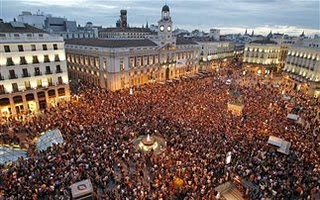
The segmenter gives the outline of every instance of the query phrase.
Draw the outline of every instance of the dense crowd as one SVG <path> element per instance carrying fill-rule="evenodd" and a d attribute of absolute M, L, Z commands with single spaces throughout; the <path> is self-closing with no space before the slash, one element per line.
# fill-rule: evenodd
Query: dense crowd
<path fill-rule="evenodd" d="M 216 73 L 209 77 L 190 79 L 164 84 L 151 84 L 134 89 L 132 95 L 126 90 L 111 92 L 81 83 L 78 89 L 79 99 L 50 109 L 26 122 L 12 121 L 11 126 L 18 130 L 23 128 L 26 132 L 35 134 L 50 129 L 59 128 L 63 134 L 65 143 L 53 147 L 44 152 L 36 153 L 28 159 L 20 160 L 15 164 L 1 171 L 0 187 L 6 199 L 70 199 L 70 185 L 80 180 L 91 179 L 95 190 L 95 196 L 100 199 L 216 199 L 218 195 L 214 188 L 238 176 L 258 187 L 254 192 L 247 191 L 247 198 L 256 199 L 270 198 L 279 199 L 315 199 L 320 190 L 319 138 L 320 126 L 319 114 L 320 106 L 318 100 L 296 93 L 289 94 L 299 108 L 294 111 L 305 120 L 299 125 L 287 119 L 288 111 L 287 107 L 288 101 L 283 99 L 279 90 L 262 83 L 262 78 L 249 74 L 242 76 L 240 71 L 229 75 L 227 71 L 219 71 L 219 77 Z M 141 153 L 134 148 L 133 141 L 137 136 L 149 133 L 159 135 L 167 141 L 167 148 L 161 155 L 145 154 Z M 228 92 L 234 87 L 241 93 L 244 106 L 243 115 L 238 117 L 227 111 L 227 104 L 231 97 Z M 269 134 L 291 142 L 290 153 L 286 155 L 277 152 L 267 144 Z M 184 185 L 179 187 L 172 182 L 177 176 L 184 181 Z M 232 162 L 226 165 L 226 152 L 232 152 Z M 225 85 L 226 78 L 234 80 L 232 85 Z M 6 130 L 5 125 L 0 130 Z"/>

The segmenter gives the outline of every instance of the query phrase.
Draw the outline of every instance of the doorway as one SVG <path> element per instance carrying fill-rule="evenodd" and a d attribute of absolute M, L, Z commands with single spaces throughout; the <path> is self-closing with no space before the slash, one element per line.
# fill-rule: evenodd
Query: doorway
<path fill-rule="evenodd" d="M 167 81 L 170 77 L 170 70 L 167 66 L 165 74 L 165 78 Z"/>
<path fill-rule="evenodd" d="M 40 100 L 39 102 L 39 106 L 40 110 L 42 110 L 46 109 L 47 106 L 46 101 L 47 100 Z"/>

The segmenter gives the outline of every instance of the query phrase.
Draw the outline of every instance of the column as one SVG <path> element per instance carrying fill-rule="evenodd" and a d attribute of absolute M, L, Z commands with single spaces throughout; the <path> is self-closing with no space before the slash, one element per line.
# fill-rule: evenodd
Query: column
<path fill-rule="evenodd" d="M 11 95 L 9 98 L 11 110 L 11 114 L 12 116 L 16 116 L 15 104 L 14 103 L 13 98 Z"/>
<path fill-rule="evenodd" d="M 25 94 L 20 95 L 22 96 L 23 103 L 24 113 L 27 113 L 28 109 L 28 107 L 26 99 Z"/>
<path fill-rule="evenodd" d="M 38 112 L 40 108 L 39 104 L 39 100 L 37 94 L 37 92 L 32 93 L 34 94 L 34 100 L 36 104 L 36 112 Z"/>

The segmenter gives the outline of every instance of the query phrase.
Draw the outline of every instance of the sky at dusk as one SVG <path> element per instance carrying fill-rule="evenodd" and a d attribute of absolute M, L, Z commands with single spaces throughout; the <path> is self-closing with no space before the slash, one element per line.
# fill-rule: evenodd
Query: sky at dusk
<path fill-rule="evenodd" d="M 197 29 L 207 31 L 211 28 L 216 28 L 220 29 L 222 34 L 229 33 L 243 33 L 247 27 L 249 34 L 254 28 L 255 34 L 266 34 L 271 31 L 295 35 L 299 35 L 304 30 L 307 35 L 319 34 L 320 27 L 320 4 L 318 0 L 197 0 L 139 0 L 81 0 L 1 0 L 1 17 L 6 21 L 11 21 L 23 11 L 30 11 L 35 14 L 39 9 L 43 13 L 59 17 L 65 17 L 69 20 L 75 20 L 78 24 L 83 25 L 90 20 L 95 25 L 101 25 L 105 27 L 115 26 L 117 20 L 121 9 L 128 9 L 128 22 L 130 26 L 140 26 L 148 21 L 151 24 L 156 24 L 160 17 L 160 12 L 163 5 L 166 4 L 170 7 L 171 16 L 174 24 L 174 28 L 180 28 L 190 30 Z"/>

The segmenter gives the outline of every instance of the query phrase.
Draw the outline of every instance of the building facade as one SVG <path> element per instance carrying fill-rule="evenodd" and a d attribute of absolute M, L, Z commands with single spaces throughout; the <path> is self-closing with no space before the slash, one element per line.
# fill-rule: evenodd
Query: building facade
<path fill-rule="evenodd" d="M 229 57 L 231 57 L 234 55 L 235 45 L 233 42 L 229 42 L 229 41 L 224 42 L 220 41 L 222 42 L 197 42 L 201 47 L 200 59 L 201 59 L 204 61 L 209 61 L 213 60 L 222 59 Z"/>
<path fill-rule="evenodd" d="M 17 17 L 17 21 L 22 23 L 26 23 L 39 29 L 46 30 L 44 31 L 48 32 L 53 35 L 60 36 L 66 39 L 73 38 L 94 38 L 98 37 L 98 31 L 99 27 L 97 27 L 93 26 L 91 22 L 88 22 L 85 26 L 81 27 L 80 24 L 78 27 L 76 21 L 70 21 L 65 18 L 59 17 L 54 17 L 50 14 L 46 15 L 43 13 L 37 12 L 39 13 L 34 14 L 25 11 Z"/>
<path fill-rule="evenodd" d="M 163 81 L 181 76 L 195 73 L 198 71 L 199 51 L 199 45 L 189 40 L 178 38 L 172 35 L 172 23 L 169 8 L 166 4 L 162 9 L 161 14 L 161 18 L 158 23 L 158 34 L 144 39 L 124 39 L 120 40 L 86 39 L 75 39 L 66 41 L 66 48 L 69 72 L 71 77 L 84 80 L 108 89 L 113 91 L 158 81 Z"/>
<path fill-rule="evenodd" d="M 320 97 L 320 39 L 318 38 L 316 39 L 306 39 L 297 43 L 289 48 L 288 55 L 286 61 L 285 68 L 284 66 L 284 71 L 287 75 L 286 79 L 293 90 L 301 90 L 311 95 L 316 97 Z"/>
<path fill-rule="evenodd" d="M 69 84 L 66 64 L 64 44 L 63 38 L 52 36 L 41 30 L 33 27 L 29 25 L 17 22 L 0 23 L 0 74 L 0 104 L 1 116 L 16 116 L 38 111 L 57 104 L 70 98 Z"/>
<path fill-rule="evenodd" d="M 112 27 L 104 28 L 99 29 L 99 33 L 98 34 L 99 38 L 110 39 L 138 39 L 145 38 L 149 35 L 155 33 L 149 29 L 148 23 L 146 23 L 146 26 L 140 27 L 129 27 L 128 25 L 127 14 L 127 10 L 120 10 L 120 17 L 118 21 L 116 23 L 116 27 Z"/>
<path fill-rule="evenodd" d="M 206 41 L 200 41 L 202 42 L 197 42 L 200 46 L 201 50 L 200 53 L 200 58 L 201 70 L 210 70 L 213 66 L 212 64 L 215 62 L 219 62 L 223 60 L 224 59 L 229 58 L 234 56 L 235 45 L 233 42 L 227 41 L 214 42 Z"/>
<path fill-rule="evenodd" d="M 280 46 L 276 42 L 272 41 L 258 41 L 254 42 L 251 42 L 245 46 L 244 57 L 244 62 L 249 63 L 266 65 L 275 64 L 279 64 Z"/>
<path fill-rule="evenodd" d="M 99 36 L 99 38 L 110 39 L 138 39 L 145 38 L 149 35 L 152 34 L 151 30 L 148 28 L 129 27 L 117 27 L 113 28 L 104 28 L 100 29 L 98 34 Z"/>

